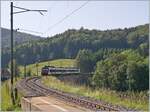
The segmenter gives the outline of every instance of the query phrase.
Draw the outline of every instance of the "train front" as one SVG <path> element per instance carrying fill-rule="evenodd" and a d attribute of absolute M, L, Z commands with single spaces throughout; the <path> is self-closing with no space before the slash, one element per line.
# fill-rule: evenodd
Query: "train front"
<path fill-rule="evenodd" d="M 41 75 L 44 76 L 48 75 L 49 69 L 49 67 L 43 67 L 41 71 Z"/>

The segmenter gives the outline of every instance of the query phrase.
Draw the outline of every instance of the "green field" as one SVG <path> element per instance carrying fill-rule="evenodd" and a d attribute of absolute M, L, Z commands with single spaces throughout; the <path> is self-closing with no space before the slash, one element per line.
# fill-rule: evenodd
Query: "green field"
<path fill-rule="evenodd" d="M 41 68 L 48 65 L 50 66 L 61 67 L 75 67 L 76 65 L 76 61 L 73 59 L 59 59 L 55 60 L 42 62 L 37 63 L 39 64 L 35 63 L 37 64 L 33 64 L 27 65 L 26 69 L 27 73 L 30 69 L 31 71 L 31 73 L 33 76 L 37 75 L 37 66 L 38 64 L 38 74 L 40 77 L 41 73 Z M 22 66 L 19 67 L 20 71 L 20 73 L 23 77 L 24 71 L 24 67 Z"/>

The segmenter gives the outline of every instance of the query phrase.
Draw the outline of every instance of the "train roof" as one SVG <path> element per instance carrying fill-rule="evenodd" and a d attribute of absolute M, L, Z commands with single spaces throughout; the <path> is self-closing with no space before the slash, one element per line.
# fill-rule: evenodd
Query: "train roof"
<path fill-rule="evenodd" d="M 58 67 L 50 66 L 46 66 L 42 68 L 56 69 L 79 69 L 76 67 Z"/>

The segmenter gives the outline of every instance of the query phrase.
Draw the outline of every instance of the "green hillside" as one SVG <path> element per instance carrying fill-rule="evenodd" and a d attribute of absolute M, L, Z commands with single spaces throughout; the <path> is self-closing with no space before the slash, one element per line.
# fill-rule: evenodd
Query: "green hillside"
<path fill-rule="evenodd" d="M 55 59 L 66 58 L 70 58 L 74 59 L 80 50 L 84 49 L 88 49 L 94 52 L 95 52 L 101 49 L 138 49 L 141 45 L 142 44 L 148 44 L 149 27 L 148 23 L 144 25 L 140 25 L 135 27 L 129 28 L 119 29 L 115 29 L 107 30 L 103 31 L 94 29 L 92 30 L 86 29 L 82 27 L 79 29 L 69 29 L 66 31 L 60 34 L 58 34 L 52 37 L 47 38 L 40 40 L 27 42 L 23 44 L 16 46 L 15 51 L 15 56 L 18 63 L 19 64 L 29 64 L 34 63 L 38 61 L 50 60 Z M 10 51 L 8 50 L 2 50 L 2 67 L 6 67 L 10 60 Z"/>
<path fill-rule="evenodd" d="M 14 31 L 14 44 L 17 45 L 27 42 L 35 40 L 43 39 L 41 37 L 29 34 L 21 32 L 18 32 Z M 2 46 L 3 50 L 5 48 L 9 48 L 10 46 L 10 39 L 11 41 L 10 34 L 10 30 L 5 28 L 1 28 Z"/>
<path fill-rule="evenodd" d="M 92 97 L 92 98 L 101 100 L 114 104 L 127 107 L 146 111 L 148 108 L 148 104 L 147 95 L 148 95 L 147 91 L 142 91 L 138 92 L 134 91 L 118 91 L 105 88 L 93 88 L 93 86 L 87 86 L 83 85 L 77 86 L 77 84 L 70 84 L 70 82 L 64 82 L 60 80 L 53 76 L 48 76 L 50 77 L 42 77 L 42 81 L 46 86 L 57 89 L 67 92 L 72 93 L 83 96 Z M 59 67 L 76 67 L 77 65 L 77 63 L 75 59 L 55 59 L 57 60 L 53 60 L 41 62 L 38 63 L 38 73 L 40 76 L 41 68 L 47 65 Z M 31 74 L 34 75 L 38 74 L 37 73 L 36 62 L 35 64 L 31 64 L 27 65 L 27 71 L 31 70 Z M 21 75 L 23 76 L 24 72 L 24 70 L 23 66 L 18 67 L 20 68 Z M 104 80 L 102 79 L 98 79 L 99 77 L 96 79 L 99 80 Z M 124 53 L 126 52 L 122 52 L 122 54 Z M 130 54 L 129 51 L 128 54 Z M 101 69 L 100 67 L 99 71 Z M 64 77 L 66 76 L 61 76 Z M 132 58 L 131 56 L 130 58 Z"/>
<path fill-rule="evenodd" d="M 56 60 L 46 61 L 37 63 L 28 65 L 26 67 L 27 72 L 31 70 L 31 74 L 33 75 L 37 75 L 37 65 L 38 63 L 38 74 L 41 75 L 41 68 L 47 65 L 51 66 L 60 67 L 76 67 L 76 61 L 73 59 L 58 59 Z M 23 77 L 24 71 L 24 67 L 22 66 L 19 67 L 20 71 L 20 73 Z"/>

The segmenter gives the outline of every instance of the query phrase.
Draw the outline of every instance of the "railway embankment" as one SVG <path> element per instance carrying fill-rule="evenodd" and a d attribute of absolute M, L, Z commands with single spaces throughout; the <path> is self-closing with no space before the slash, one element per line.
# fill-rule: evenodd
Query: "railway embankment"
<path fill-rule="evenodd" d="M 63 91 L 64 92 L 70 93 L 85 97 L 90 97 L 91 99 L 102 100 L 102 101 L 109 102 L 110 104 L 123 106 L 124 107 L 130 108 L 134 110 L 147 110 L 148 108 L 148 103 L 146 99 L 148 98 L 146 94 L 146 92 L 137 93 L 133 92 L 120 92 L 103 88 L 95 89 L 85 85 L 84 84 L 80 85 L 74 84 L 69 82 L 73 82 L 71 80 L 75 79 L 74 78 L 70 79 L 70 76 L 66 76 L 60 77 L 59 78 L 54 76 L 48 76 L 46 77 L 42 77 L 42 83 L 48 87 Z"/>
<path fill-rule="evenodd" d="M 122 111 L 120 110 L 124 111 L 129 109 L 123 107 L 110 104 L 99 100 L 98 102 L 98 100 L 94 100 L 87 97 L 83 97 L 73 94 L 65 92 L 55 89 L 50 88 L 43 86 L 41 82 L 40 83 L 40 78 L 38 77 L 34 77 L 30 78 L 24 79 L 17 85 L 19 86 L 17 86 L 19 90 L 24 90 L 27 92 L 24 92 L 27 98 L 27 96 L 30 97 L 34 97 L 32 98 L 39 96 L 50 96 L 58 99 L 62 101 L 68 102 L 75 105 L 82 107 L 86 108 L 84 109 L 89 109 L 93 111 L 103 110 L 104 111 Z"/>
<path fill-rule="evenodd" d="M 66 82 L 71 84 L 82 85 L 89 85 L 90 84 L 90 80 L 92 77 L 92 75 L 90 74 L 83 74 L 85 75 L 81 74 L 77 75 L 71 74 L 67 75 L 63 75 L 55 76 L 56 78 L 62 82 L 66 83 Z"/>

